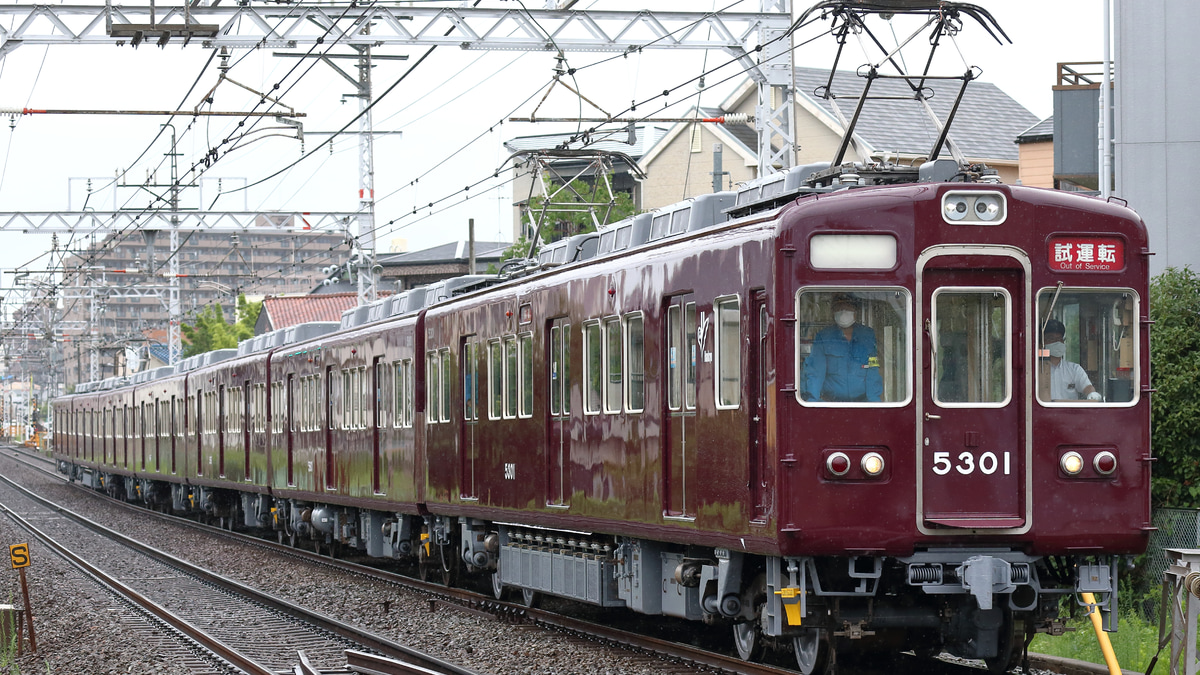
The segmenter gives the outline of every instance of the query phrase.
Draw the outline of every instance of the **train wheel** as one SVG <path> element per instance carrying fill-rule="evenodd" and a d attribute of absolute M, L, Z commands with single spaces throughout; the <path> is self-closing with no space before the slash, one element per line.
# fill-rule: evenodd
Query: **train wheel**
<path fill-rule="evenodd" d="M 522 602 L 526 607 L 533 608 L 537 607 L 540 604 L 541 596 L 538 592 L 530 589 L 522 589 Z"/>
<path fill-rule="evenodd" d="M 1000 674 L 1010 672 L 1019 664 L 1023 653 L 1023 644 L 1024 622 L 1020 621 L 1013 622 L 1011 611 L 1006 611 L 1004 624 L 1001 630 L 997 656 L 983 659 L 990 673 Z"/>
<path fill-rule="evenodd" d="M 830 646 L 819 629 L 811 628 L 804 630 L 803 634 L 793 638 L 793 646 L 799 671 L 805 675 L 821 675 L 828 672 L 830 663 L 829 656 Z"/>
<path fill-rule="evenodd" d="M 491 584 L 494 597 L 498 600 L 503 600 L 505 594 L 506 588 L 501 579 L 501 575 L 499 570 L 491 574 Z"/>
<path fill-rule="evenodd" d="M 733 634 L 734 642 L 739 658 L 745 661 L 760 661 L 765 651 L 765 641 L 762 635 L 757 621 L 737 623 L 733 625 Z"/>

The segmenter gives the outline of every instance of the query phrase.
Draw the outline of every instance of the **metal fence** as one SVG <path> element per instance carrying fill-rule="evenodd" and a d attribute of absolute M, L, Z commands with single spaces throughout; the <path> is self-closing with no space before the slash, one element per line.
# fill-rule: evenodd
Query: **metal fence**
<path fill-rule="evenodd" d="M 1144 579 L 1147 585 L 1148 595 L 1155 595 L 1162 582 L 1164 574 L 1170 564 L 1164 550 L 1169 548 L 1180 549 L 1200 549 L 1200 509 L 1190 509 L 1160 508 L 1154 511 L 1152 518 L 1154 526 L 1159 529 L 1151 533 L 1147 554 Z M 1145 614 L 1147 608 L 1141 608 Z"/>

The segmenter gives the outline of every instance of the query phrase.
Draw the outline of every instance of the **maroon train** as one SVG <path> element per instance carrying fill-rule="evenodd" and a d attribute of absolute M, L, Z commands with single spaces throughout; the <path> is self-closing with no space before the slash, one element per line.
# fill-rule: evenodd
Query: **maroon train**
<path fill-rule="evenodd" d="M 1082 591 L 1099 594 L 1109 621 L 1116 607 L 1118 556 L 1144 550 L 1150 528 L 1147 229 L 1125 206 L 1070 193 L 1002 185 L 941 161 L 914 168 L 857 166 L 796 168 L 734 193 L 711 194 L 548 247 L 539 264 L 505 276 L 455 279 L 351 312 L 340 326 L 301 326 L 135 378 L 86 385 L 54 402 L 54 453 L 69 476 L 126 498 L 278 531 L 280 537 L 373 556 L 415 556 L 427 575 L 492 575 L 494 589 L 552 594 L 588 603 L 730 625 L 742 657 L 757 658 L 765 648 L 792 648 L 803 673 L 826 669 L 839 650 L 949 651 L 1006 670 L 1035 632 L 1060 632 L 1060 601 Z M 1047 324 L 1062 323 L 1065 347 L 1046 344 Z"/>

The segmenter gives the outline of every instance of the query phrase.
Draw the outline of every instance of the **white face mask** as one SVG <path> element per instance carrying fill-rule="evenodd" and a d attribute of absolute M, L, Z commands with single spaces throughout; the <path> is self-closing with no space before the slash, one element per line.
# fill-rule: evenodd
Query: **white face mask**
<path fill-rule="evenodd" d="M 1065 343 L 1060 341 L 1048 344 L 1047 348 L 1051 357 L 1062 359 L 1066 354 L 1066 347 Z"/>
<path fill-rule="evenodd" d="M 851 327 L 855 322 L 855 314 L 853 310 L 841 310 L 834 313 L 834 319 L 837 325 L 843 329 Z"/>

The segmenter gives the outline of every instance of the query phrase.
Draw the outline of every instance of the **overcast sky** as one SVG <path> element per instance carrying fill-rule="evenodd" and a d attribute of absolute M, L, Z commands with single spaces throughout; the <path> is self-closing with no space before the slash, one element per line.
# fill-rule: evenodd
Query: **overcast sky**
<path fill-rule="evenodd" d="M 479 240 L 511 238 L 511 192 L 507 186 L 474 192 L 480 196 L 455 207 L 422 207 L 490 175 L 507 157 L 501 142 L 514 136 L 557 132 L 564 127 L 501 122 L 513 109 L 528 116 L 544 92 L 555 64 L 549 53 L 480 52 L 440 49 L 375 108 L 375 129 L 402 132 L 401 136 L 381 136 L 375 143 L 378 249 L 386 252 L 392 239 L 405 239 L 410 251 L 465 237 L 467 218 L 474 218 Z M 156 168 L 159 184 L 170 178 L 164 162 L 167 140 L 150 145 L 165 117 L 47 116 L 19 117 L 12 128 L 0 127 L 0 211 L 66 211 L 88 207 L 103 210 L 145 202 L 132 187 L 86 195 L 88 178 L 96 189 L 127 168 L 129 182 L 137 184 Z M 0 62 L 0 107 L 163 110 L 193 107 L 218 78 L 215 65 L 202 70 L 211 53 L 198 46 L 143 47 L 19 47 Z M 980 67 L 983 81 L 995 83 L 1041 119 L 1051 114 L 1057 62 L 1099 61 L 1102 56 L 1102 1 L 980 0 L 1014 41 L 1001 47 L 970 21 L 946 54 L 951 61 Z M 232 210 L 354 211 L 357 207 L 357 140 L 344 137 L 263 185 L 212 202 L 219 178 L 224 187 L 257 181 L 289 165 L 323 139 L 311 137 L 303 147 L 295 140 L 268 137 L 224 157 L 204 174 L 204 205 L 196 194 L 185 198 L 184 206 Z M 723 52 L 650 51 L 580 71 L 574 80 L 586 97 L 613 113 L 728 60 Z M 339 129 L 357 113 L 356 101 L 340 102 L 351 87 L 339 76 L 320 64 L 302 77 L 281 78 L 297 61 L 262 52 L 234 52 L 229 78 L 261 91 L 282 80 L 283 102 L 306 114 L 304 125 L 308 131 Z M 228 120 L 207 117 L 190 127 L 191 119 L 175 118 L 182 164 L 188 167 L 229 133 Z M 0 232 L 0 269 L 46 267 L 35 259 L 49 247 L 45 237 Z M 212 110 L 248 111 L 257 98 L 226 83 L 216 90 Z M 830 64 L 833 44 L 828 36 L 795 51 L 795 64 L 825 68 Z M 540 116 L 578 114 L 579 101 L 558 88 L 539 111 Z M 700 103 L 716 106 L 742 78 L 715 87 L 711 83 L 735 73 L 728 69 L 711 75 Z M 380 61 L 373 75 L 377 94 L 394 82 L 409 64 Z M 715 9 L 723 4 L 659 0 L 649 4 L 655 10 Z M 648 5 L 616 0 L 580 0 L 579 8 L 622 9 Z M 612 55 L 568 54 L 570 66 L 579 68 Z M 855 47 L 841 62 L 848 69 L 867 60 Z M 659 115 L 681 115 L 693 101 L 684 101 Z M 389 52 L 419 56 L 424 49 L 402 49 Z M 816 36 L 817 30 L 797 32 L 797 41 Z M 9 286 L 13 277 L 6 273 L 0 285 Z M 184 97 L 199 75 L 196 91 Z"/>

